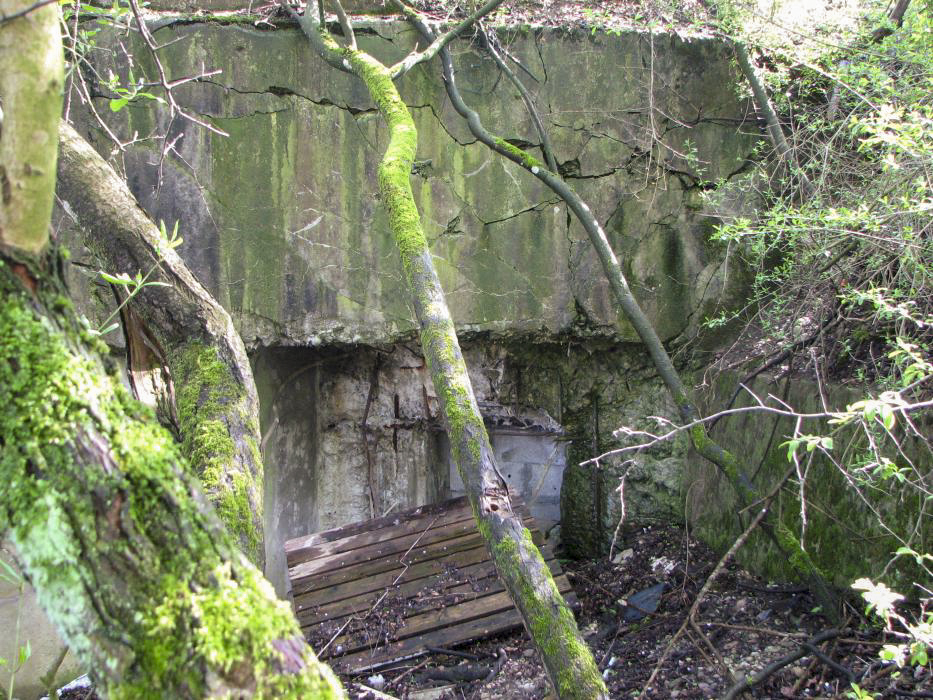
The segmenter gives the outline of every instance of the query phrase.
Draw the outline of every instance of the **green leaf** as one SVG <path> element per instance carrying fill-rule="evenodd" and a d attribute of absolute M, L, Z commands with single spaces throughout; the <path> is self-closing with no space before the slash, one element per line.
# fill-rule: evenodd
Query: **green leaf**
<path fill-rule="evenodd" d="M 129 103 L 129 99 L 125 97 L 121 97 L 119 98 L 115 98 L 110 100 L 109 105 L 112 112 L 118 112 Z"/>
<path fill-rule="evenodd" d="M 895 416 L 894 412 L 890 406 L 884 403 L 881 408 L 881 419 L 885 429 L 889 431 L 893 429 L 895 422 Z"/>
<path fill-rule="evenodd" d="M 121 273 L 120 275 L 116 276 L 111 275 L 101 270 L 99 273 L 104 280 L 112 284 L 126 286 L 133 284 L 132 279 L 125 273 Z"/>

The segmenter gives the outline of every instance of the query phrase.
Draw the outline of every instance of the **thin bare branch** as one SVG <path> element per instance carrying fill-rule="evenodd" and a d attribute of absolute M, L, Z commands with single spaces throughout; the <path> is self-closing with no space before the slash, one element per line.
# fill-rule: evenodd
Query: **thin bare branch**
<path fill-rule="evenodd" d="M 450 42 L 460 36 L 481 19 L 497 9 L 504 0 L 489 0 L 485 4 L 468 17 L 462 21 L 451 30 L 434 38 L 426 49 L 421 52 L 414 51 L 390 68 L 393 79 L 400 77 L 420 63 L 430 60 L 440 53 Z M 412 14 L 421 15 L 400 0 L 393 0 L 395 3 L 408 18 L 412 20 Z"/>
<path fill-rule="evenodd" d="M 787 408 L 783 409 L 765 405 L 760 399 L 758 405 L 727 409 L 703 418 L 698 419 L 672 429 L 666 433 L 657 435 L 643 431 L 635 431 L 623 427 L 615 432 L 629 438 L 639 436 L 648 438 L 648 441 L 640 444 L 613 449 L 593 458 L 581 462 L 580 466 L 595 464 L 610 457 L 625 454 L 629 452 L 644 450 L 668 440 L 685 431 L 689 431 L 696 426 L 711 422 L 724 416 L 754 412 L 765 412 L 780 416 L 802 420 L 817 419 L 833 419 L 838 418 L 846 412 L 830 412 L 800 413 Z M 904 415 L 927 408 L 933 407 L 933 400 L 909 404 L 891 406 L 892 410 Z"/>
<path fill-rule="evenodd" d="M 668 643 L 665 649 L 639 695 L 643 695 L 651 686 L 674 647 L 676 642 L 690 626 L 696 624 L 695 617 L 702 602 L 711 589 L 715 581 L 724 570 L 727 564 L 744 544 L 752 533 L 764 519 L 768 513 L 771 503 L 783 486 L 794 472 L 794 468 L 790 467 L 775 484 L 771 490 L 765 497 L 764 502 L 754 518 L 725 554 L 721 558 L 699 592 L 681 626 Z"/>
<path fill-rule="evenodd" d="M 751 63 L 746 47 L 743 43 L 737 41 L 733 43 L 737 63 L 751 88 L 759 108 L 765 117 L 768 132 L 774 147 L 779 157 L 791 170 L 799 180 L 801 192 L 807 199 L 815 194 L 816 189 L 812 182 L 795 164 L 793 158 L 793 151 L 787 142 L 776 113 L 773 107 L 762 82 Z"/>
<path fill-rule="evenodd" d="M 356 51 L 357 47 L 357 43 L 354 31 L 351 23 L 344 9 L 340 0 L 334 0 L 336 14 L 345 38 L 350 48 Z"/>
<path fill-rule="evenodd" d="M 556 173 L 558 168 L 548 133 L 541 121 L 533 98 L 523 83 L 502 58 L 500 54 L 495 35 L 490 35 L 482 23 L 477 23 L 487 50 L 502 72 L 518 90 L 539 136 L 542 151 L 549 169 Z"/>
<path fill-rule="evenodd" d="M 202 70 L 202 73 L 198 76 L 172 81 L 168 79 L 165 69 L 158 56 L 158 52 L 161 47 L 156 44 L 154 37 L 146 24 L 139 7 L 138 0 L 128 0 L 139 30 L 140 35 L 149 50 L 158 72 L 160 83 L 166 94 L 166 99 L 169 105 L 171 117 L 178 115 L 185 119 L 221 136 L 229 136 L 228 133 L 208 122 L 187 112 L 179 106 L 172 91 L 175 86 L 221 73 L 221 70 L 208 71 Z"/>

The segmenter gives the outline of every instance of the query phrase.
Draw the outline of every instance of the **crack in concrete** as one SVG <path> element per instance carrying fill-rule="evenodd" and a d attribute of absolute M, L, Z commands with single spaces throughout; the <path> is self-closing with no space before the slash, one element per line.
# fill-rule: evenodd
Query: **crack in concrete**
<path fill-rule="evenodd" d="M 263 90 L 247 90 L 208 79 L 204 79 L 198 82 L 210 84 L 227 91 L 243 95 L 272 95 L 280 98 L 295 97 L 321 107 L 334 107 L 348 112 L 353 116 L 377 113 L 378 109 L 374 107 L 370 108 L 360 108 L 345 104 L 338 104 L 326 98 L 316 99 L 296 91 L 291 88 L 271 85 Z M 241 118 L 239 117 L 220 117 L 224 118 Z M 258 111 L 255 113 L 268 113 Z"/>
<path fill-rule="evenodd" d="M 423 105 L 408 105 L 409 110 L 421 110 L 426 109 L 430 111 L 435 121 L 439 124 L 441 128 L 453 142 L 461 146 L 469 146 L 478 142 L 478 140 L 474 138 L 473 140 L 466 142 L 459 141 L 450 131 L 445 123 L 438 115 L 433 105 L 429 104 Z"/>
<path fill-rule="evenodd" d="M 478 218 L 484 226 L 499 224 L 532 212 L 539 212 L 547 207 L 553 206 L 562 201 L 558 196 L 554 198 L 542 201 L 532 206 L 509 215 L 499 219 L 487 221 Z M 476 215 L 474 211 L 474 216 Z"/>

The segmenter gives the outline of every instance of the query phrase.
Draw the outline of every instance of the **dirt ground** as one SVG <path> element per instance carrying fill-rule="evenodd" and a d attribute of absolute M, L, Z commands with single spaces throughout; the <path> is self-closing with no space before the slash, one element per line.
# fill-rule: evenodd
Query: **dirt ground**
<path fill-rule="evenodd" d="M 816 653 L 803 647 L 815 638 L 831 636 L 833 628 L 803 586 L 769 584 L 737 568 L 727 566 L 698 610 L 695 623 L 675 644 L 669 645 L 718 559 L 707 547 L 689 538 L 681 528 L 653 526 L 635 529 L 616 549 L 612 559 L 565 563 L 581 603 L 577 617 L 613 698 L 641 697 L 694 699 L 723 698 L 735 683 L 796 652 L 805 654 L 767 678 L 742 698 L 821 698 L 848 697 L 850 677 L 879 697 L 933 697 L 933 680 L 929 669 L 900 671 L 878 661 L 878 650 L 886 641 L 877 629 L 865 624 L 858 608 L 847 607 L 847 619 L 828 640 L 811 645 Z M 345 680 L 352 698 L 380 698 L 364 686 L 381 685 L 381 691 L 397 698 L 528 699 L 552 698 L 543 668 L 523 631 L 511 635 L 482 641 L 460 650 L 474 658 L 434 655 L 392 670 Z M 641 616 L 634 606 L 650 610 L 656 599 L 638 592 L 659 588 L 664 584 L 655 612 Z M 645 686 L 662 655 L 667 656 L 649 689 Z M 482 680 L 455 683 L 444 678 L 482 675 Z M 432 695 L 430 688 L 447 688 Z"/>

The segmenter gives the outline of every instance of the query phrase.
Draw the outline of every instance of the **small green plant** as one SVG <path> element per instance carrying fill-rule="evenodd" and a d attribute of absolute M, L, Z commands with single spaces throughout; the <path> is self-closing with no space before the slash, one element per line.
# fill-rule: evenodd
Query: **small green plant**
<path fill-rule="evenodd" d="M 111 70 L 107 82 L 102 84 L 118 96 L 109 100 L 109 107 L 112 112 L 118 112 L 131 102 L 140 98 L 154 101 L 160 104 L 165 104 L 165 99 L 144 90 L 146 84 L 142 78 L 136 78 L 131 67 L 128 72 L 128 86 L 121 84 L 120 79 Z"/>
<path fill-rule="evenodd" d="M 165 282 L 149 280 L 155 271 L 159 268 L 167 250 L 175 249 L 183 243 L 183 239 L 178 236 L 178 224 L 177 220 L 170 235 L 168 235 L 164 222 L 160 222 L 159 228 L 161 236 L 158 261 L 144 275 L 139 271 L 132 277 L 126 273 L 112 275 L 103 271 L 99 271 L 100 277 L 110 284 L 122 287 L 126 290 L 126 296 L 123 300 L 101 325 L 98 329 L 91 331 L 97 335 L 104 335 L 119 328 L 119 323 L 114 320 L 123 308 L 137 295 L 145 288 L 159 286 L 170 286 Z"/>

